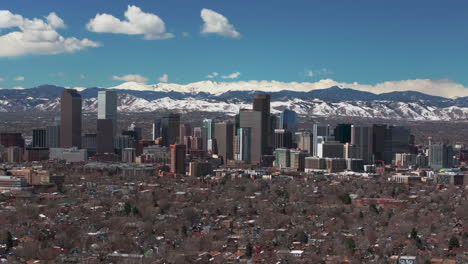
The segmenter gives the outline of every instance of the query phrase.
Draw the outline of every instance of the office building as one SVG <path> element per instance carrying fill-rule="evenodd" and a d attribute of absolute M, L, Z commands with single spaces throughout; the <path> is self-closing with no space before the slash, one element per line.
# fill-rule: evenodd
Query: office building
<path fill-rule="evenodd" d="M 14 146 L 12 147 L 8 147 L 7 150 L 7 161 L 10 163 L 19 163 L 23 161 L 23 157 L 24 149 L 20 147 Z"/>
<path fill-rule="evenodd" d="M 313 154 L 313 136 L 311 132 L 310 132 L 304 131 L 306 132 L 299 132 L 295 133 L 296 140 L 297 144 L 297 148 L 306 152 L 310 154 Z"/>
<path fill-rule="evenodd" d="M 55 125 L 51 126 L 47 126 L 46 129 L 46 147 L 49 148 L 56 148 L 60 147 L 60 125 Z"/>
<path fill-rule="evenodd" d="M 416 157 L 416 166 L 419 168 L 427 168 L 429 165 L 429 161 L 428 156 L 427 156 L 423 154 L 418 154 Z"/>
<path fill-rule="evenodd" d="M 395 156 L 394 165 L 398 167 L 406 168 L 414 166 L 416 166 L 416 161 L 417 155 L 409 153 L 396 153 Z"/>
<path fill-rule="evenodd" d="M 136 159 L 136 149 L 134 148 L 124 148 L 122 151 L 122 162 L 127 163 L 135 163 Z"/>
<path fill-rule="evenodd" d="M 161 137 L 161 120 L 156 120 L 156 121 L 152 123 L 152 140 L 155 140 Z"/>
<path fill-rule="evenodd" d="M 351 144 L 355 146 L 357 153 L 356 158 L 364 160 L 365 163 L 370 163 L 372 160 L 372 141 L 373 143 L 372 136 L 372 129 L 366 126 L 362 127 L 351 125 Z"/>
<path fill-rule="evenodd" d="M 285 129 L 276 129 L 274 130 L 275 140 L 275 145 L 274 143 L 275 149 L 280 148 L 292 148 L 293 144 L 293 141 L 292 132 Z"/>
<path fill-rule="evenodd" d="M 261 132 L 261 155 L 268 155 L 272 153 L 274 142 L 274 128 L 271 123 L 270 107 L 271 95 L 267 94 L 256 94 L 256 95 L 253 101 L 253 112 L 261 112 L 261 124 L 262 128 Z M 241 116 L 241 122 L 242 120 L 242 114 Z M 241 127 L 244 127 L 241 123 Z"/>
<path fill-rule="evenodd" d="M 291 153 L 290 155 L 290 150 L 285 148 L 279 148 L 274 151 L 275 160 L 274 163 L 275 167 L 280 168 L 289 168 L 291 164 L 290 163 Z"/>
<path fill-rule="evenodd" d="M 195 161 L 197 162 L 190 162 L 189 165 L 189 175 L 192 177 L 203 177 L 209 175 L 211 175 L 213 172 L 212 164 L 208 162 L 199 162 Z"/>
<path fill-rule="evenodd" d="M 351 143 L 351 129 L 352 125 L 350 124 L 339 124 L 335 127 L 334 131 L 334 134 L 335 140 L 344 144 L 347 143 Z"/>
<path fill-rule="evenodd" d="M 312 135 L 313 137 L 313 156 L 318 156 L 317 149 L 319 142 L 319 137 L 329 137 L 330 135 L 330 125 L 326 124 L 314 124 L 313 127 Z"/>
<path fill-rule="evenodd" d="M 385 131 L 384 142 L 384 146 L 383 159 L 386 164 L 391 164 L 394 158 L 396 153 L 408 153 L 410 149 L 409 146 L 410 146 L 411 136 L 410 129 L 406 127 L 398 126 L 389 126 Z"/>
<path fill-rule="evenodd" d="M 98 120 L 101 119 L 111 120 L 112 130 L 112 136 L 116 135 L 117 131 L 117 93 L 114 91 L 99 91 L 98 94 Z"/>
<path fill-rule="evenodd" d="M 82 162 L 86 161 L 88 156 L 87 154 L 87 150 L 85 149 L 79 149 L 75 147 L 71 147 L 73 148 L 51 148 L 50 151 L 50 159 L 63 160 L 64 160 L 68 163 L 73 163 Z"/>
<path fill-rule="evenodd" d="M 165 113 L 161 121 L 161 134 L 162 140 L 161 145 L 169 147 L 170 145 L 175 144 L 176 144 L 179 137 L 180 127 L 180 116 L 179 114 L 169 113 Z"/>
<path fill-rule="evenodd" d="M 74 147 L 81 148 L 81 141 L 82 137 L 81 133 L 82 129 L 82 99 L 80 94 L 76 90 L 72 89 L 66 89 L 62 92 L 61 99 L 61 131 L 60 136 L 61 144 L 60 144 L 62 148 L 67 148 Z"/>
<path fill-rule="evenodd" d="M 82 149 L 84 149 L 88 151 L 88 153 L 96 153 L 97 145 L 97 134 L 91 133 L 87 133 L 89 134 L 85 134 L 82 139 Z"/>
<path fill-rule="evenodd" d="M 218 155 L 222 157 L 225 165 L 228 160 L 234 160 L 234 150 L 233 152 L 234 144 L 233 140 L 234 138 L 234 124 L 229 122 L 222 123 L 215 123 L 215 139 L 217 150 Z"/>
<path fill-rule="evenodd" d="M 185 175 L 186 171 L 185 154 L 186 150 L 186 146 L 184 145 L 178 145 L 172 144 L 171 146 L 170 144 L 171 158 L 171 164 L 170 169 L 171 173 L 176 174 Z"/>
<path fill-rule="evenodd" d="M 110 119 L 98 119 L 97 122 L 97 147 L 96 149 L 98 154 L 110 153 L 114 153 L 114 125 L 113 125 L 115 121 Z"/>
<path fill-rule="evenodd" d="M 364 161 L 361 159 L 344 159 L 346 160 L 347 170 L 357 172 L 362 172 L 364 168 Z"/>
<path fill-rule="evenodd" d="M 250 150 L 244 150 L 250 152 L 249 157 L 250 155 L 250 162 L 253 164 L 259 164 L 261 160 L 261 157 L 264 153 L 266 141 L 262 139 L 262 135 L 266 135 L 264 128 L 263 115 L 263 113 L 258 111 L 244 110 L 240 112 L 240 128 L 250 128 Z"/>
<path fill-rule="evenodd" d="M 305 158 L 305 169 L 310 170 L 324 170 L 327 168 L 326 159 L 323 158 L 313 157 L 310 156 Z"/>
<path fill-rule="evenodd" d="M 236 160 L 244 161 L 246 163 L 250 163 L 252 158 L 251 155 L 251 128 L 238 128 L 237 130 L 236 143 Z"/>
<path fill-rule="evenodd" d="M 290 168 L 295 169 L 299 171 L 304 171 L 305 165 L 305 158 L 309 156 L 309 154 L 303 151 L 292 149 L 294 150 L 290 150 Z"/>
<path fill-rule="evenodd" d="M 453 155 L 454 155 L 452 147 L 444 144 L 432 144 L 429 149 L 429 165 L 432 169 L 439 170 L 443 168 L 451 168 L 453 165 Z"/>
<path fill-rule="evenodd" d="M 179 143 L 183 144 L 184 141 L 184 137 L 189 136 L 191 136 L 192 133 L 190 124 L 185 123 L 181 123 L 179 129 Z"/>
<path fill-rule="evenodd" d="M 319 143 L 317 147 L 317 157 L 324 158 L 344 158 L 344 146 L 342 143 L 335 141 L 324 141 L 326 142 Z"/>
<path fill-rule="evenodd" d="M 32 147 L 35 148 L 46 148 L 47 146 L 47 130 L 42 128 L 38 129 L 33 129 Z"/>
<path fill-rule="evenodd" d="M 327 158 L 326 161 L 327 166 L 327 170 L 329 173 L 340 172 L 341 172 L 347 169 L 347 164 L 345 159 L 343 158 Z"/>
<path fill-rule="evenodd" d="M 49 149 L 47 148 L 26 148 L 24 151 L 24 153 L 23 158 L 25 162 L 41 161 L 45 161 L 49 159 Z"/>
<path fill-rule="evenodd" d="M 387 128 L 387 125 L 379 124 L 374 124 L 371 129 L 372 131 L 372 150 L 373 158 L 372 156 L 373 161 L 383 161 L 384 159 L 385 138 L 385 132 Z"/>
<path fill-rule="evenodd" d="M 298 120 L 297 113 L 294 111 L 288 109 L 284 109 L 281 113 L 280 115 L 279 122 L 277 128 L 279 129 L 283 129 L 292 133 L 295 133 L 297 129 L 298 125 Z"/>
<path fill-rule="evenodd" d="M 0 145 L 1 145 L 6 148 L 13 147 L 17 147 L 24 148 L 25 144 L 24 140 L 21 133 L 13 133 L 4 132 L 0 133 Z"/>

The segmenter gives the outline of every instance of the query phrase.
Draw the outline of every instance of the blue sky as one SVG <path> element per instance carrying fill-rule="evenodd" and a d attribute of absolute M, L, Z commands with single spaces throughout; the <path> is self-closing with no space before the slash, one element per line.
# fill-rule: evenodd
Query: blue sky
<path fill-rule="evenodd" d="M 25 54 L 0 56 L 0 87 L 9 88 L 18 86 L 29 87 L 47 83 L 65 86 L 115 86 L 122 82 L 112 77 L 136 74 L 147 77 L 147 83 L 157 83 L 160 76 L 167 74 L 169 82 L 186 83 L 206 80 L 208 75 L 214 72 L 220 73 L 212 80 L 223 81 L 256 80 L 276 80 L 286 82 L 315 82 L 327 78 L 346 83 L 374 84 L 389 81 L 421 79 L 447 79 L 468 87 L 468 1 L 407 0 L 401 1 L 367 0 L 358 1 L 302 0 L 257 0 L 253 1 L 195 0 L 86 0 L 74 1 L 52 0 L 10 0 L 0 2 L 0 10 L 7 10 L 26 19 L 43 18 L 54 12 L 65 22 L 67 28 L 56 28 L 57 33 L 66 38 L 89 39 L 100 47 L 88 46 L 72 52 L 61 52 L 57 54 Z M 136 5 L 143 12 L 157 15 L 165 24 L 165 32 L 175 36 L 167 39 L 146 40 L 144 33 L 136 35 L 92 32 L 85 26 L 99 13 L 105 13 L 122 20 L 128 5 Z M 224 36 L 219 32 L 201 33 L 204 23 L 200 13 L 203 8 L 212 10 L 228 19 L 234 30 L 240 34 L 240 38 Z M 0 30 L 0 36 L 19 30 L 18 27 L 4 27 Z M 236 78 L 224 79 L 220 76 L 240 72 Z M 0 55 L 5 47 L 0 45 Z M 22 76 L 25 80 L 13 80 Z"/>

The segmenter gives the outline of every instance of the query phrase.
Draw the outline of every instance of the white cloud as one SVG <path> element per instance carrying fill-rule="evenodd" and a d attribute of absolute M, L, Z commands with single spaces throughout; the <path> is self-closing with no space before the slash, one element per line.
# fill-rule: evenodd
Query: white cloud
<path fill-rule="evenodd" d="M 167 83 L 169 81 L 169 77 L 168 74 L 164 74 L 158 79 L 160 82 Z"/>
<path fill-rule="evenodd" d="M 99 47 L 101 44 L 88 39 L 66 38 L 60 35 L 56 30 L 65 27 L 63 20 L 54 13 L 50 13 L 44 20 L 36 18 L 31 20 L 23 17 L 17 14 L 13 14 L 7 10 L 0 10 L 0 29 L 5 28 L 12 28 L 17 27 L 21 30 L 10 32 L 4 35 L 0 36 L 0 56 L 10 57 L 31 54 L 55 54 L 75 52 L 90 47 Z"/>
<path fill-rule="evenodd" d="M 233 73 L 232 73 L 228 75 L 222 75 L 221 78 L 226 79 L 236 79 L 242 74 L 239 72 L 235 72 Z"/>
<path fill-rule="evenodd" d="M 112 76 L 112 79 L 115 80 L 130 82 L 145 83 L 149 80 L 147 78 L 141 75 L 137 74 L 127 74 L 129 75 L 117 76 L 116 75 Z"/>
<path fill-rule="evenodd" d="M 201 10 L 201 18 L 203 19 L 204 23 L 202 30 L 202 33 L 212 33 L 221 35 L 225 37 L 232 38 L 240 38 L 241 35 L 229 21 L 226 17 L 212 10 L 205 8 Z"/>
<path fill-rule="evenodd" d="M 305 75 L 309 77 L 313 77 L 322 75 L 326 75 L 333 74 L 333 72 L 325 68 L 321 68 L 323 69 L 315 70 L 307 70 L 305 71 Z"/>
<path fill-rule="evenodd" d="M 85 79 L 86 77 L 86 75 L 84 74 L 80 74 L 79 77 L 81 79 Z"/>
<path fill-rule="evenodd" d="M 217 77 L 219 74 L 218 72 L 214 72 L 212 73 L 208 75 L 207 74 L 207 78 L 211 78 L 209 79 Z"/>
<path fill-rule="evenodd" d="M 0 77 L 0 82 L 4 81 L 5 79 L 2 77 Z"/>
<path fill-rule="evenodd" d="M 154 14 L 143 12 L 138 6 L 129 5 L 124 15 L 127 20 L 121 20 L 109 14 L 97 14 L 95 18 L 91 19 L 86 26 L 89 31 L 100 33 L 109 33 L 135 35 L 144 35 L 144 38 L 149 40 L 162 39 L 167 39 L 175 36 L 171 33 L 167 33 L 164 21 L 158 16 Z"/>
<path fill-rule="evenodd" d="M 23 76 L 18 76 L 16 77 L 12 80 L 19 81 L 24 81 L 25 79 L 25 77 Z"/>
<path fill-rule="evenodd" d="M 14 87 L 11 89 L 16 90 L 25 90 L 25 88 L 20 86 L 15 86 L 17 87 Z"/>

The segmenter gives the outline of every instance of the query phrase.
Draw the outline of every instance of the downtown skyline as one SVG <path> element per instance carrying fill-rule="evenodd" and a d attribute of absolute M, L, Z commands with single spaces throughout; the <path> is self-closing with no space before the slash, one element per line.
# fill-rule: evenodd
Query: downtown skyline
<path fill-rule="evenodd" d="M 0 43 L 9 43 L 7 38 L 12 32 L 23 33 L 23 41 L 31 40 L 25 48 L 0 48 L 0 87 L 5 89 L 19 87 L 28 88 L 43 84 L 53 84 L 72 87 L 114 87 L 126 81 L 135 81 L 150 84 L 166 82 L 184 84 L 207 80 L 220 82 L 267 81 L 310 83 L 335 82 L 347 87 L 379 93 L 405 89 L 451 97 L 467 95 L 468 78 L 465 70 L 468 65 L 466 48 L 468 41 L 466 2 L 458 1 L 443 3 L 439 1 L 378 3 L 374 1 L 364 1 L 349 3 L 334 3 L 327 1 L 294 1 L 290 3 L 274 1 L 250 3 L 246 2 L 206 1 L 193 3 L 186 1 L 113 1 L 112 5 L 85 0 L 78 3 L 63 3 L 53 0 L 46 0 L 39 5 L 30 1 L 17 1 L 0 4 L 4 19 L 0 21 Z M 26 26 L 30 22 L 39 22 L 43 30 Z M 41 49 L 34 46 L 39 38 L 46 43 Z"/>

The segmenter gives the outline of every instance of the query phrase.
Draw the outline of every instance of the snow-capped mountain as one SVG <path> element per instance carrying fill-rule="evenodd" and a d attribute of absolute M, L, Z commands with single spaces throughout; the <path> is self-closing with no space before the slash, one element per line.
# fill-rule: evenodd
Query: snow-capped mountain
<path fill-rule="evenodd" d="M 324 89 L 304 90 L 296 89 L 292 90 L 252 85 L 251 89 L 229 87 L 229 84 L 208 81 L 187 85 L 147 85 L 135 83 L 125 83 L 116 87 L 111 88 L 119 93 L 119 111 L 126 112 L 151 112 L 163 110 L 169 110 L 183 113 L 195 111 L 214 112 L 223 112 L 229 115 L 233 115 L 243 108 L 251 108 L 252 99 L 256 93 L 263 93 L 267 92 L 272 95 L 272 112 L 277 113 L 286 108 L 292 109 L 302 115 L 344 117 L 356 117 L 390 119 L 427 120 L 468 120 L 468 98 L 464 97 L 453 99 L 429 95 L 412 91 L 377 94 L 345 88 L 333 87 Z M 19 111 L 60 111 L 60 94 L 64 88 L 51 85 L 44 85 L 35 88 L 20 90 L 0 90 L 0 112 Z M 83 111 L 88 112 L 94 112 L 97 108 L 97 93 L 106 88 L 87 88 L 80 92 L 83 98 Z"/>

